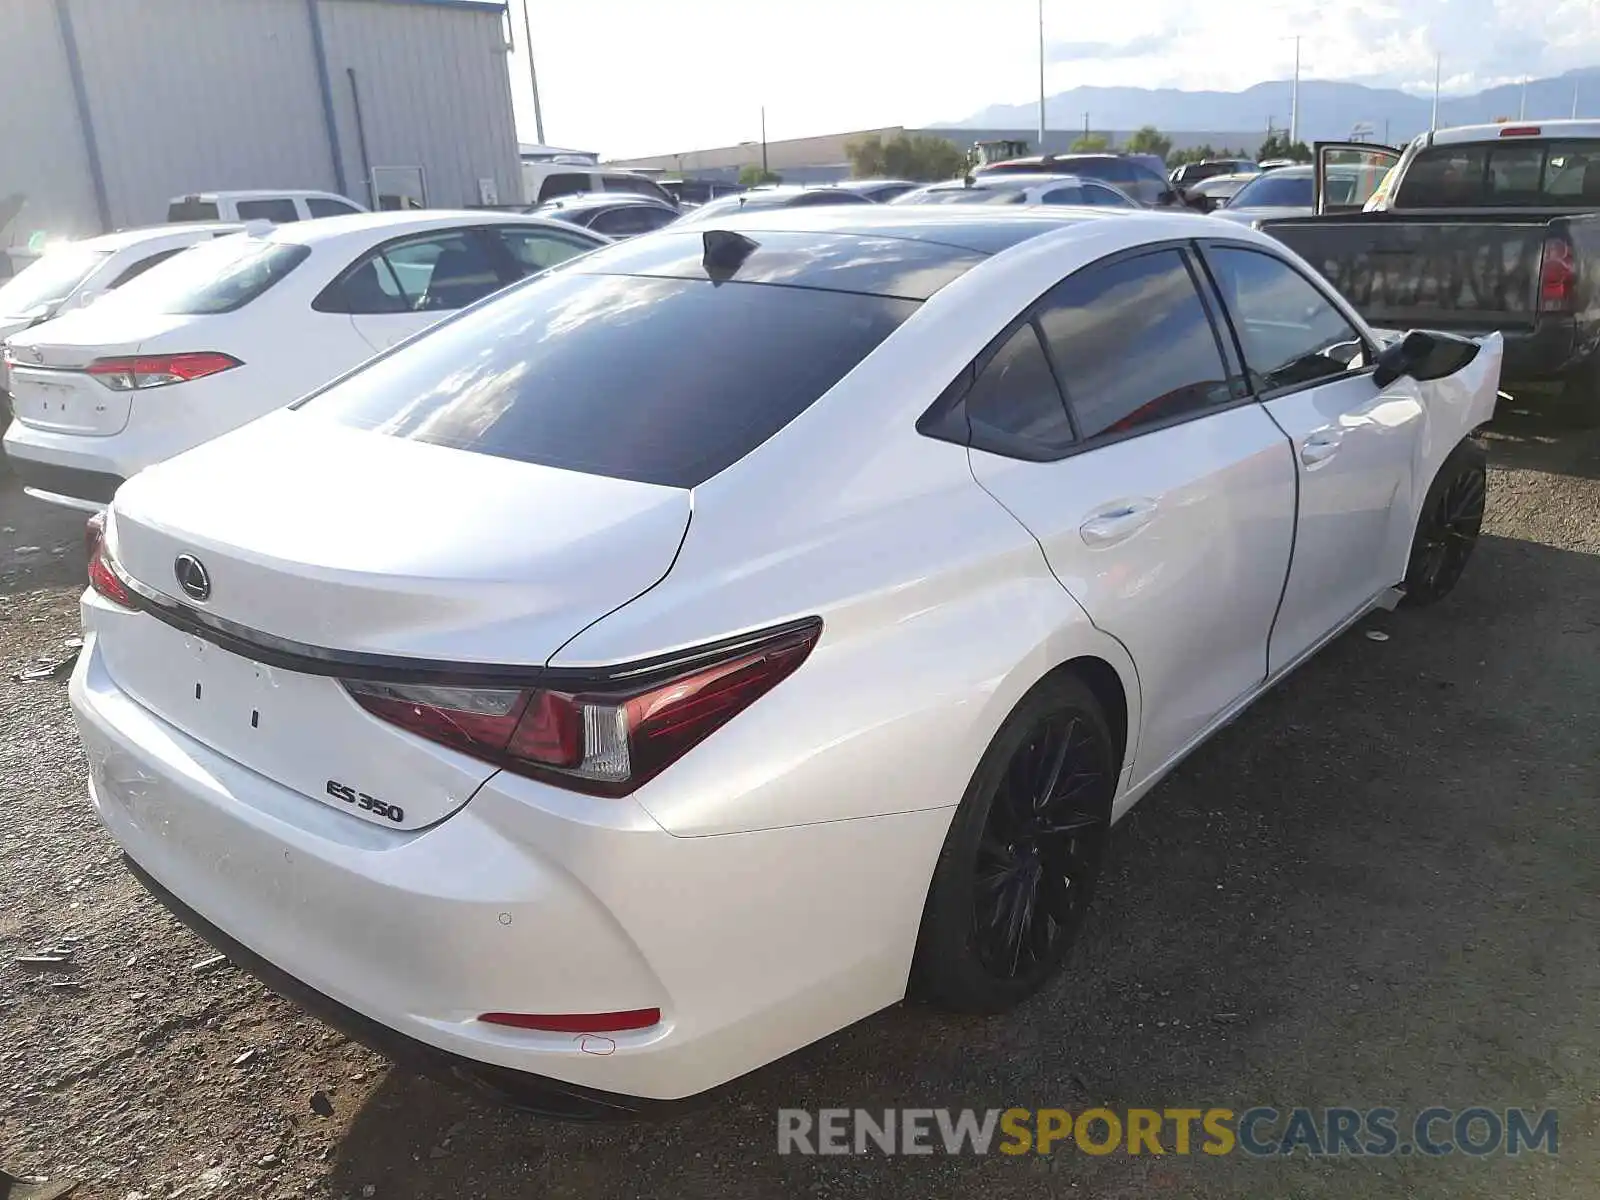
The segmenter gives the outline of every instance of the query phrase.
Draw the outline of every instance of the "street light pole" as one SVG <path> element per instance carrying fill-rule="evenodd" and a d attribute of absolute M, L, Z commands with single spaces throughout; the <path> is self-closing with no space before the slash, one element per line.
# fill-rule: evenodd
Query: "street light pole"
<path fill-rule="evenodd" d="M 1430 131 L 1437 130 L 1440 88 L 1441 66 L 1442 56 L 1436 53 L 1436 65 L 1431 118 L 1430 119 Z"/>
<path fill-rule="evenodd" d="M 1046 120 L 1044 7 L 1044 0 L 1038 0 L 1038 64 L 1039 86 L 1038 109 L 1038 129 L 1039 151 L 1042 155 L 1045 151 Z"/>
<path fill-rule="evenodd" d="M 768 173 L 768 149 L 765 116 L 765 109 L 763 104 L 760 111 L 762 170 L 764 178 Z"/>
<path fill-rule="evenodd" d="M 1528 80 L 1525 75 L 1522 80 L 1519 107 L 1519 121 L 1525 119 L 1526 107 L 1527 85 Z"/>
<path fill-rule="evenodd" d="M 1300 55 L 1301 39 L 1300 35 L 1295 35 L 1295 61 L 1292 85 L 1289 139 L 1291 146 L 1298 142 L 1298 117 L 1299 113 L 1298 98 L 1298 91 L 1300 72 Z"/>
<path fill-rule="evenodd" d="M 523 20 L 525 32 L 524 51 L 527 57 L 532 94 L 537 140 L 541 145 L 545 144 L 545 137 L 535 64 L 533 55 L 530 11 L 532 0 L 524 0 L 523 9 Z"/>

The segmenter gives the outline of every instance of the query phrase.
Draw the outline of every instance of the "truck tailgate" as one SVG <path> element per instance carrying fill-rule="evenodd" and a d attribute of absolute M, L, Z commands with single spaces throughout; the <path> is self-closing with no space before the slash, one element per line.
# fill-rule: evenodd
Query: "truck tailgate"
<path fill-rule="evenodd" d="M 1350 218 L 1294 218 L 1262 222 L 1262 228 L 1300 254 L 1333 284 L 1371 324 L 1401 329 L 1421 327 L 1463 331 L 1532 329 L 1537 317 L 1543 243 L 1551 231 L 1547 220 L 1494 217 L 1441 219 L 1354 213 Z"/>

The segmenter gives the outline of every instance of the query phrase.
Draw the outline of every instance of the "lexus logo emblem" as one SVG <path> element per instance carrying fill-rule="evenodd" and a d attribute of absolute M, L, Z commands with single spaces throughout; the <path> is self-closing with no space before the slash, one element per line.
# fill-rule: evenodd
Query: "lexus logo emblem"
<path fill-rule="evenodd" d="M 174 573 L 177 581 L 184 593 L 193 600 L 202 602 L 207 600 L 211 593 L 211 582 L 206 568 L 195 556 L 186 553 L 178 556 L 174 563 Z"/>

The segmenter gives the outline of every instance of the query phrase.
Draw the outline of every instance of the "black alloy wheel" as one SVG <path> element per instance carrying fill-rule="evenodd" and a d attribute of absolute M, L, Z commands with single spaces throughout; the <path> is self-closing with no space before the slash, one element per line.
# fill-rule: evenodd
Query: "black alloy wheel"
<path fill-rule="evenodd" d="M 954 1011 L 986 1013 L 1004 1011 L 1036 991 L 1061 969 L 1092 897 L 1107 843 L 1112 799 L 1120 767 L 1111 731 L 1091 690 L 1076 676 L 1061 675 L 1045 679 L 1018 705 L 992 741 L 955 816 L 936 867 L 920 931 L 910 990 L 914 997 Z"/>
<path fill-rule="evenodd" d="M 1424 606 L 1442 599 L 1457 585 L 1477 543 L 1484 517 L 1487 492 L 1486 456 L 1481 446 L 1469 441 L 1461 443 L 1449 456 L 1429 490 L 1418 521 L 1405 580 L 1405 600 L 1408 605 Z"/>

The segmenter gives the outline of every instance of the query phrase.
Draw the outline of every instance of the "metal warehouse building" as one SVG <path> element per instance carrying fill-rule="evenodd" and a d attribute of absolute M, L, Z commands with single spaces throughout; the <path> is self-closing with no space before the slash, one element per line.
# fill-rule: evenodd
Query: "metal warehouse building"
<path fill-rule="evenodd" d="M 170 197 L 199 191 L 257 188 L 321 189 L 346 195 L 365 205 L 454 207 L 519 201 L 522 187 L 507 65 L 508 25 L 504 3 L 489 0 L 0 0 L 0 221 L 11 215 L 0 242 L 18 247 L 47 236 L 76 235 L 162 221 Z"/>

